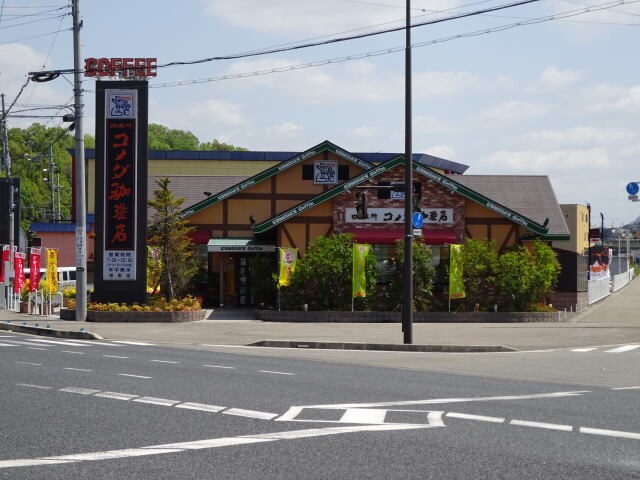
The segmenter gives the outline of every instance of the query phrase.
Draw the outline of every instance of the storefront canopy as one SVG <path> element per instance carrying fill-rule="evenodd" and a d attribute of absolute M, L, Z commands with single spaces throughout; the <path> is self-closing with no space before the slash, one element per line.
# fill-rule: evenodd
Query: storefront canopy
<path fill-rule="evenodd" d="M 391 244 L 404 238 L 404 229 L 400 228 L 392 229 L 381 229 L 367 228 L 357 229 L 353 228 L 343 232 L 353 234 L 355 242 L 373 244 Z M 450 228 L 446 229 L 438 229 L 422 228 L 422 238 L 425 244 L 432 245 L 454 244 L 458 242 L 456 234 L 454 230 Z M 414 236 L 415 240 L 419 237 Z"/>
<path fill-rule="evenodd" d="M 273 252 L 277 251 L 275 245 L 256 244 L 253 239 L 237 238 L 215 238 L 209 240 L 207 244 L 208 252 L 250 253 Z"/>

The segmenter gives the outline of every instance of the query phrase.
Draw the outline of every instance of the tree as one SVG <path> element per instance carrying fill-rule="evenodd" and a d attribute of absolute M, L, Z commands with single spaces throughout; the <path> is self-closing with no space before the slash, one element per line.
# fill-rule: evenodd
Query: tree
<path fill-rule="evenodd" d="M 465 293 L 465 299 L 456 300 L 455 305 L 459 306 L 468 311 L 479 310 L 485 310 L 495 304 L 496 272 L 498 265 L 498 256 L 491 242 L 484 240 L 479 240 L 468 238 L 465 241 L 461 250 L 463 265 L 463 278 Z"/>
<path fill-rule="evenodd" d="M 148 243 L 150 247 L 158 252 L 161 262 L 159 279 L 154 288 L 154 293 L 160 285 L 162 290 L 171 299 L 183 296 L 197 273 L 198 267 L 194 253 L 194 247 L 187 234 L 194 229 L 184 220 L 179 215 L 182 209 L 183 198 L 175 198 L 169 187 L 170 179 L 164 178 L 157 181 L 158 188 L 153 192 L 154 198 L 148 201 L 148 205 L 155 211 L 151 216 Z"/>
<path fill-rule="evenodd" d="M 157 124 L 149 124 L 148 129 L 148 148 L 151 150 L 198 150 L 199 144 L 198 138 L 192 133 L 187 131 L 170 129 L 164 126 Z"/>
<path fill-rule="evenodd" d="M 559 263 L 552 248 L 537 240 L 528 248 L 518 245 L 498 258 L 497 287 L 501 300 L 501 306 L 508 311 L 527 311 L 536 310 L 550 292 L 557 279 L 560 269 Z"/>
<path fill-rule="evenodd" d="M 433 268 L 432 261 L 433 254 L 430 247 L 419 241 L 413 241 L 412 246 L 413 278 L 413 296 L 412 303 L 415 311 L 424 311 L 428 310 L 432 300 L 433 283 L 435 275 L 435 269 Z M 404 240 L 398 240 L 395 245 L 395 258 L 394 265 L 395 267 L 389 297 L 391 309 L 398 311 L 402 309 L 403 299 L 404 245 Z"/>
<path fill-rule="evenodd" d="M 308 304 L 311 310 L 327 310 L 342 311 L 351 310 L 352 300 L 353 236 L 349 234 L 340 234 L 327 237 L 319 237 L 307 247 L 304 258 L 300 259 L 293 274 L 290 286 L 283 289 L 283 306 L 290 309 L 301 309 L 303 304 Z M 371 296 L 374 291 L 377 272 L 377 263 L 374 254 L 370 251 L 365 260 L 365 273 L 367 281 L 367 296 L 354 299 L 354 308 L 365 309 L 371 304 Z"/>

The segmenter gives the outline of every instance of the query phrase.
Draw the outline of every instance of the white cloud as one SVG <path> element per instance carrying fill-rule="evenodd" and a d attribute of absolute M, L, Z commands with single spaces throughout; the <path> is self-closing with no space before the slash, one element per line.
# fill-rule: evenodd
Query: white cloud
<path fill-rule="evenodd" d="M 548 113 L 551 108 L 543 104 L 519 101 L 507 101 L 494 106 L 485 110 L 480 115 L 480 119 L 488 121 L 507 121 L 527 119 L 536 117 L 540 117 Z"/>
<path fill-rule="evenodd" d="M 291 122 L 285 122 L 279 125 L 271 126 L 266 128 L 267 133 L 277 135 L 285 136 L 289 136 L 297 134 L 304 130 L 302 126 L 298 124 Z"/>
<path fill-rule="evenodd" d="M 640 85 L 635 85 L 625 89 L 610 87 L 601 87 L 598 91 L 602 96 L 600 101 L 591 105 L 590 109 L 596 112 L 601 112 L 614 111 L 631 113 L 640 111 Z"/>
<path fill-rule="evenodd" d="M 483 159 L 481 163 L 495 173 L 524 174 L 547 174 L 551 172 L 593 171 L 597 167 L 611 167 L 608 151 L 602 148 L 594 148 L 592 149 L 570 149 L 550 151 L 531 150 L 519 151 L 499 151 Z"/>
<path fill-rule="evenodd" d="M 229 126 L 243 126 L 249 123 L 243 112 L 244 106 L 224 100 L 216 99 L 208 99 L 208 100 L 186 107 L 184 111 L 185 115 L 190 118 L 190 124 L 202 122 L 207 123 L 217 123 Z"/>
<path fill-rule="evenodd" d="M 436 116 L 422 115 L 417 115 L 413 117 L 412 126 L 413 132 L 416 137 L 420 135 L 429 135 L 446 133 L 452 131 L 452 126 L 445 119 Z"/>
<path fill-rule="evenodd" d="M 461 93 L 476 85 L 479 82 L 477 76 L 465 71 L 457 72 L 446 71 L 442 72 L 438 71 L 426 72 L 414 74 L 412 83 L 413 95 L 417 98 L 424 98 L 448 96 Z"/>
<path fill-rule="evenodd" d="M 456 157 L 456 153 L 454 148 L 450 146 L 446 145 L 438 145 L 430 147 L 423 149 L 425 153 L 438 157 L 450 160 L 452 160 Z"/>
<path fill-rule="evenodd" d="M 559 69 L 554 66 L 548 66 L 542 73 L 538 79 L 538 83 L 543 89 L 552 90 L 564 88 L 574 85 L 583 78 L 583 73 L 577 70 L 565 69 Z"/>
<path fill-rule="evenodd" d="M 362 126 L 351 129 L 348 135 L 361 138 L 373 138 L 377 136 L 378 132 L 378 128 L 371 126 Z"/>
<path fill-rule="evenodd" d="M 617 143 L 631 140 L 638 137 L 637 133 L 627 130 L 603 129 L 590 126 L 580 126 L 562 130 L 542 130 L 529 132 L 526 136 L 527 139 L 537 143 L 543 142 L 547 144 L 561 145 L 570 144 L 591 144 L 595 143 L 599 144 L 611 142 L 612 143 Z"/>

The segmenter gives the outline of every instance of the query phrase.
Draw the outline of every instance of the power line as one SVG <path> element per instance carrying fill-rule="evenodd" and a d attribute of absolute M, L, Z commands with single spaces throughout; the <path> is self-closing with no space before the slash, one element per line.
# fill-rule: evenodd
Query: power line
<path fill-rule="evenodd" d="M 314 61 L 296 65 L 291 65 L 249 72 L 197 79 L 163 83 L 149 86 L 149 88 L 162 88 L 189 85 L 260 76 L 275 73 L 280 73 L 333 64 L 375 57 L 403 51 L 407 47 L 399 46 L 334 58 Z M 551 21 L 568 21 L 564 19 L 596 11 L 612 8 L 622 3 L 638 3 L 640 0 L 619 0 L 593 7 L 587 7 L 583 9 L 564 12 L 554 15 L 534 18 L 460 34 L 456 34 L 413 44 L 412 48 L 423 47 L 459 39 L 474 37 L 498 32 L 520 27 Z"/>

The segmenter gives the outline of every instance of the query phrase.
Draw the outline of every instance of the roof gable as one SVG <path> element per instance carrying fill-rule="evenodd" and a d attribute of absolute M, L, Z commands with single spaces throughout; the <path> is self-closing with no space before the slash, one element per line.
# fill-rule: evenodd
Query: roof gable
<path fill-rule="evenodd" d="M 311 157 L 323 152 L 328 151 L 352 163 L 366 171 L 374 168 L 370 163 L 350 153 L 327 140 L 277 165 L 275 165 L 239 183 L 193 205 L 181 212 L 180 217 L 185 218 L 228 198 L 233 196 L 250 187 L 257 184 L 301 163 Z"/>

